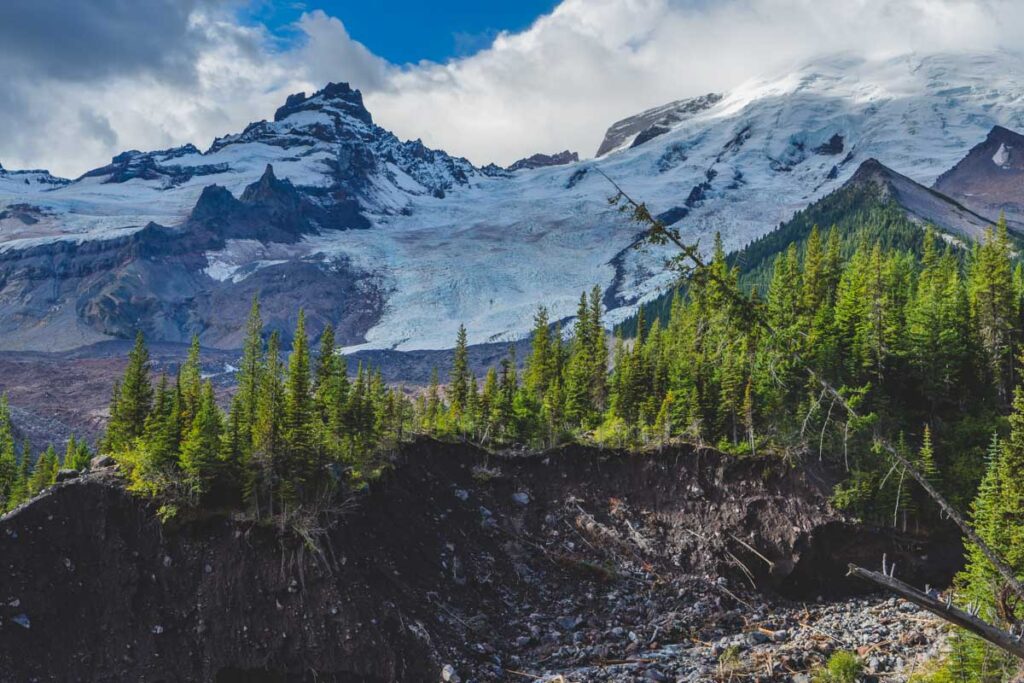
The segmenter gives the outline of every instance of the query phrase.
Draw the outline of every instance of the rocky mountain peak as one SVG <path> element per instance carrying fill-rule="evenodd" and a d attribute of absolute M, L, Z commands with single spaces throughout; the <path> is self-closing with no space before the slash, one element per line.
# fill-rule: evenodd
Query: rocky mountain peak
<path fill-rule="evenodd" d="M 302 92 L 288 96 L 284 105 L 275 112 L 274 121 L 279 122 L 300 111 L 315 110 L 321 110 L 326 106 L 336 109 L 368 125 L 374 124 L 371 115 L 364 105 L 361 92 L 357 89 L 353 89 L 348 83 L 329 83 L 322 89 L 308 97 Z"/>
<path fill-rule="evenodd" d="M 932 225 L 961 237 L 980 238 L 992 223 L 988 218 L 973 211 L 953 198 L 934 189 L 920 184 L 908 177 L 893 170 L 874 158 L 869 158 L 862 163 L 837 193 L 861 190 L 866 188 L 877 189 L 877 199 L 883 202 L 893 202 L 903 210 L 913 222 Z"/>
<path fill-rule="evenodd" d="M 608 129 L 595 156 L 599 157 L 624 146 L 631 141 L 631 146 L 637 146 L 669 131 L 675 125 L 692 116 L 712 107 L 722 100 L 723 95 L 716 93 L 709 93 L 702 96 L 680 100 L 647 110 L 614 123 Z"/>
<path fill-rule="evenodd" d="M 241 196 L 241 201 L 249 203 L 280 203 L 282 199 L 287 199 L 289 204 L 293 200 L 298 201 L 298 195 L 292 183 L 287 179 L 281 180 L 276 177 L 272 165 L 268 163 L 263 174 L 257 182 L 246 187 Z"/>
<path fill-rule="evenodd" d="M 565 165 L 579 161 L 578 153 L 566 150 L 550 155 L 539 153 L 519 160 L 507 167 L 507 171 L 516 171 L 522 169 L 529 169 L 553 166 Z"/>
<path fill-rule="evenodd" d="M 895 172 L 883 164 L 877 159 L 872 157 L 863 161 L 848 181 L 846 185 L 853 185 L 868 182 L 872 182 L 879 183 L 891 177 Z"/>
<path fill-rule="evenodd" d="M 967 207 L 991 220 L 997 219 L 1000 214 L 1005 214 L 1010 227 L 1024 233 L 1024 202 L 1020 199 L 1024 193 L 1024 135 L 996 124 L 989 132 L 984 141 L 975 146 L 953 168 L 939 176 L 934 185 L 934 189 L 950 196 Z"/>

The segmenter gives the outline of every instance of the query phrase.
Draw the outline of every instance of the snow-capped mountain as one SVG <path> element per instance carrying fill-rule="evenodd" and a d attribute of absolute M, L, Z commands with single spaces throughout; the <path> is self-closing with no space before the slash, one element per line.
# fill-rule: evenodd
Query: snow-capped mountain
<path fill-rule="evenodd" d="M 863 161 L 873 157 L 917 182 L 928 186 L 983 140 L 994 125 L 1024 130 L 1024 58 L 1002 53 L 989 55 L 944 55 L 869 61 L 842 56 L 821 60 L 784 76 L 750 82 L 725 94 L 677 102 L 613 125 L 597 159 L 521 170 L 478 169 L 466 160 L 398 138 L 374 124 L 358 92 L 336 83 L 310 96 L 292 95 L 273 117 L 216 140 L 204 153 L 190 145 L 160 152 L 128 152 L 71 182 L 40 172 L 0 172 L 0 345 L 10 348 L 71 348 L 142 327 L 157 339 L 180 340 L 197 331 L 208 345 L 231 346 L 250 295 L 258 293 L 281 323 L 301 304 L 313 309 L 313 323 L 342 322 L 344 339 L 353 346 L 404 349 L 449 347 L 459 323 L 466 323 L 472 343 L 515 339 L 528 331 L 537 304 L 547 304 L 555 318 L 572 316 L 580 291 L 601 285 L 612 322 L 671 282 L 660 254 L 631 250 L 636 230 L 606 203 L 612 189 L 604 173 L 691 238 L 707 244 L 720 231 L 728 248 L 740 247 L 846 181 Z"/>

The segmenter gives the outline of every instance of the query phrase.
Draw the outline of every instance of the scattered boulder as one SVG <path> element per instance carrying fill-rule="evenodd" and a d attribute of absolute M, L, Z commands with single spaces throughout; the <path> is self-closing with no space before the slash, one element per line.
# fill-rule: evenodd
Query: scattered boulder
<path fill-rule="evenodd" d="M 116 465 L 116 461 L 110 455 L 96 455 L 90 461 L 90 470 L 95 470 L 108 468 Z"/>
<path fill-rule="evenodd" d="M 80 472 L 76 470 L 68 469 L 60 469 L 56 475 L 56 482 L 58 483 L 78 478 L 80 476 Z"/>

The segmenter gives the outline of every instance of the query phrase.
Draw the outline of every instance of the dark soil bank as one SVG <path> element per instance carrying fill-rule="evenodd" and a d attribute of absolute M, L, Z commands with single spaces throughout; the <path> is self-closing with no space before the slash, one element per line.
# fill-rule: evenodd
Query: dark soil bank
<path fill-rule="evenodd" d="M 547 638 L 524 637 L 524 624 L 550 618 L 571 631 L 586 623 L 604 623 L 614 606 L 596 596 L 612 586 L 624 593 L 643 589 L 656 606 L 659 586 L 672 584 L 677 598 L 681 577 L 725 577 L 737 592 L 752 587 L 800 598 L 858 589 L 843 580 L 847 560 L 876 565 L 883 550 L 896 559 L 906 580 L 940 584 L 955 566 L 956 549 L 946 557 L 921 542 L 850 525 L 827 507 L 823 485 L 808 471 L 681 448 L 642 456 L 574 447 L 530 457 L 500 458 L 467 446 L 420 442 L 405 449 L 392 472 L 355 500 L 322 547 L 327 559 L 269 529 L 225 518 L 162 526 L 151 509 L 122 491 L 113 470 L 101 470 L 59 485 L 0 520 L 0 681 L 438 681 L 446 664 L 472 679 L 507 680 L 503 667 L 528 666 L 551 656 Z M 659 632 L 664 643 L 685 634 Z"/>

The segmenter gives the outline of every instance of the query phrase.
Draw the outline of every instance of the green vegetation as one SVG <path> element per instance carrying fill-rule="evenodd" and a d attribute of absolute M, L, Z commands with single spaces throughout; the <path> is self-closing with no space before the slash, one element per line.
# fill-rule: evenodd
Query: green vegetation
<path fill-rule="evenodd" d="M 20 448 L 16 446 L 7 397 L 3 395 L 0 399 L 0 513 L 11 510 L 56 482 L 57 474 L 60 469 L 82 470 L 87 466 L 93 455 L 86 442 L 77 440 L 74 435 L 69 438 L 64 455 L 60 457 L 52 445 L 33 458 L 30 445 L 26 442 Z"/>
<path fill-rule="evenodd" d="M 847 651 L 840 651 L 831 655 L 825 665 L 814 673 L 812 680 L 816 683 L 856 683 L 860 678 L 863 671 L 863 665 L 861 661 L 854 653 Z"/>
<path fill-rule="evenodd" d="M 219 408 L 214 385 L 201 377 L 199 339 L 194 339 L 189 354 L 173 380 L 164 374 L 153 387 L 146 346 L 139 334 L 122 382 L 117 386 L 111 404 L 111 417 L 101 449 L 121 463 L 133 490 L 161 501 L 166 516 L 192 508 L 238 507 L 256 518 L 270 518 L 329 508 L 338 485 L 358 486 L 384 464 L 379 456 L 399 441 L 412 423 L 411 403 L 400 391 L 387 388 L 380 374 L 360 366 L 351 380 L 343 358 L 336 353 L 333 330 L 328 327 L 321 336 L 319 353 L 311 351 L 301 310 L 286 364 L 282 362 L 279 336 L 275 332 L 264 342 L 258 301 L 254 301 L 247 327 L 235 393 L 227 413 Z"/>
<path fill-rule="evenodd" d="M 845 261 L 864 243 L 879 245 L 884 251 L 899 250 L 922 256 L 926 240 L 941 249 L 941 241 L 937 234 L 924 232 L 919 225 L 908 218 L 905 211 L 893 200 L 884 196 L 875 183 L 849 184 L 795 214 L 791 219 L 770 232 L 725 257 L 728 268 L 737 270 L 739 286 L 748 293 L 756 289 L 764 293 L 770 284 L 776 257 L 794 246 L 800 256 L 806 252 L 808 240 L 818 226 L 832 226 L 830 236 L 837 240 L 840 257 Z M 672 299 L 682 292 L 677 290 L 667 292 L 642 306 L 642 312 L 649 325 L 658 320 L 664 327 L 670 316 Z M 617 326 L 625 338 L 635 337 L 637 316 L 631 316 Z"/>
<path fill-rule="evenodd" d="M 835 503 L 869 520 L 904 527 L 930 521 L 935 512 L 927 496 L 873 446 L 874 429 L 899 436 L 900 446 L 955 503 L 967 507 L 983 474 L 985 446 L 993 433 L 1006 433 L 1010 393 L 1020 369 L 1014 354 L 1023 335 L 1024 276 L 1014 263 L 1005 224 L 965 255 L 921 229 L 920 256 L 912 249 L 886 248 L 870 240 L 877 231 L 866 228 L 847 258 L 838 228 L 823 236 L 812 226 L 801 253 L 794 244 L 777 256 L 764 292 L 755 286 L 738 306 L 739 273 L 716 244 L 708 275 L 689 281 L 685 295 L 675 297 L 667 321 L 648 325 L 641 310 L 634 339 L 615 338 L 610 372 L 597 292 L 582 300 L 574 327 L 567 339 L 550 325 L 545 309 L 539 310 L 521 383 L 511 357 L 487 375 L 481 395 L 465 405 L 448 400 L 436 380 L 417 409 L 422 430 L 439 435 L 459 435 L 490 444 L 521 443 L 535 448 L 573 439 L 626 447 L 660 446 L 679 439 L 746 456 L 770 454 L 826 460 L 845 476 L 835 491 Z M 857 407 L 862 417 L 850 421 L 791 358 L 793 348 Z M 763 311 L 775 334 L 769 335 L 750 321 L 749 307 Z M 473 385 L 467 393 L 450 387 L 447 396 L 476 394 Z"/>

